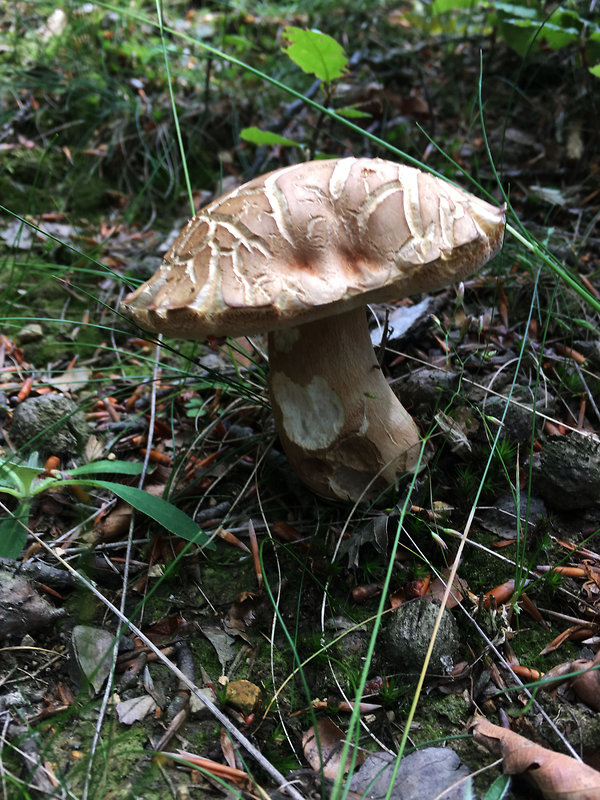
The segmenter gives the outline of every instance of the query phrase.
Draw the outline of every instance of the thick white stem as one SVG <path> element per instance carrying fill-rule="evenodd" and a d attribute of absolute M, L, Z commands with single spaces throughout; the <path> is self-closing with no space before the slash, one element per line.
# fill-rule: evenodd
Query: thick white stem
<path fill-rule="evenodd" d="M 354 501 L 370 497 L 393 483 L 398 476 L 416 468 L 421 442 L 415 423 L 391 390 L 379 367 L 372 347 L 364 308 L 269 334 L 270 390 L 274 416 L 281 442 L 291 465 L 304 483 L 321 496 Z"/>

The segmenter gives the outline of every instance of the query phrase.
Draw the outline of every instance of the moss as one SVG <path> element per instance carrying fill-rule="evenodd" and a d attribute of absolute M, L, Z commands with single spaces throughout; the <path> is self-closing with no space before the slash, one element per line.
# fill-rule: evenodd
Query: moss
<path fill-rule="evenodd" d="M 545 711 L 556 727 L 565 737 L 578 753 L 596 751 L 600 746 L 600 716 L 595 712 L 582 704 L 567 702 L 546 692 L 539 692 L 535 698 Z M 550 747 L 564 753 L 564 745 L 551 727 L 539 712 L 534 707 L 528 715 L 537 733 L 547 741 Z"/>
<path fill-rule="evenodd" d="M 414 741 L 420 745 L 437 741 L 445 737 L 466 734 L 466 724 L 471 712 L 469 706 L 462 695 L 448 695 L 443 697 L 431 695 L 427 697 L 421 694 L 420 703 L 420 710 L 418 715 L 419 729 L 415 732 Z M 451 727 L 447 726 L 450 720 Z"/>
<path fill-rule="evenodd" d="M 452 724 L 460 727 L 464 727 L 471 713 L 470 706 L 462 695 L 457 695 L 451 694 L 446 696 L 438 698 L 434 698 L 430 707 L 433 712 L 447 718 Z"/>
<path fill-rule="evenodd" d="M 186 729 L 186 738 L 193 746 L 192 750 L 199 753 L 212 749 L 214 742 L 218 741 L 221 729 L 220 723 L 215 722 L 213 719 L 202 721 L 196 721 L 192 720 Z"/>

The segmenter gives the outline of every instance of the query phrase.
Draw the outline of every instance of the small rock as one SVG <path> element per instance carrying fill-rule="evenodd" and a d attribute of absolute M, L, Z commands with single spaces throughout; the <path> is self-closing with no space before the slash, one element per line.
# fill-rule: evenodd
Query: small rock
<path fill-rule="evenodd" d="M 392 615 L 384 630 L 383 643 L 386 657 L 397 669 L 409 672 L 420 672 L 422 667 L 439 609 L 439 604 L 425 599 L 419 599 L 402 604 Z M 459 648 L 460 644 L 457 625 L 451 613 L 445 610 L 436 639 L 427 673 L 446 676 L 453 666 L 452 660 Z"/>
<path fill-rule="evenodd" d="M 16 447 L 26 452 L 38 451 L 43 459 L 51 455 L 62 457 L 71 456 L 82 451 L 89 434 L 89 430 L 84 416 L 73 401 L 63 395 L 49 394 L 26 400 L 15 409 L 9 432 L 10 438 Z"/>
<path fill-rule="evenodd" d="M 525 492 L 521 490 L 519 500 L 521 522 L 519 526 L 517 516 L 517 509 L 514 496 L 510 494 L 503 495 L 497 498 L 493 506 L 484 509 L 478 512 L 477 519 L 487 530 L 505 539 L 512 539 L 516 538 L 521 527 L 529 526 L 529 530 L 533 530 L 535 526 L 547 513 L 546 506 L 540 498 Z"/>
<path fill-rule="evenodd" d="M 51 627 L 65 613 L 63 609 L 58 609 L 51 605 L 42 595 L 38 594 L 26 577 L 18 574 L 11 574 L 9 570 L 0 569 L 0 638 L 7 636 L 22 637 L 27 634 L 38 630 Z"/>
<path fill-rule="evenodd" d="M 400 395 L 403 402 L 407 404 L 415 414 L 425 413 L 443 404 L 442 401 L 455 393 L 459 386 L 459 376 L 457 372 L 449 370 L 438 370 L 427 368 L 421 368 L 409 374 L 406 379 L 392 385 L 393 390 Z"/>
<path fill-rule="evenodd" d="M 37 323 L 29 323 L 19 331 L 16 337 L 19 345 L 27 344 L 39 341 L 44 337 L 44 332 L 42 326 Z"/>
<path fill-rule="evenodd" d="M 201 718 L 212 719 L 212 711 L 198 698 L 196 694 L 192 692 L 190 698 L 190 711 L 192 715 L 197 718 Z M 218 701 L 215 692 L 209 687 L 203 687 L 199 689 L 199 693 L 212 703 L 216 705 Z"/>
<path fill-rule="evenodd" d="M 600 443 L 595 437 L 576 434 L 567 434 L 560 436 L 550 436 L 544 444 L 541 453 L 533 460 L 534 488 L 542 496 L 549 506 L 559 510 L 572 510 L 590 507 L 600 502 Z"/>
<path fill-rule="evenodd" d="M 247 680 L 230 681 L 226 688 L 226 703 L 239 711 L 246 716 L 250 714 L 260 705 L 261 699 L 261 691 L 259 687 Z"/>
<path fill-rule="evenodd" d="M 431 747 L 411 753 L 402 758 L 397 772 L 394 777 L 395 757 L 389 753 L 379 752 L 369 755 L 357 773 L 352 777 L 350 785 L 352 790 L 371 800 L 382 800 L 386 798 L 393 800 L 420 800 L 424 798 L 442 797 L 446 800 L 461 800 L 466 797 L 471 797 L 469 771 L 454 751 L 449 748 L 435 748 Z M 392 778 L 394 782 L 390 789 Z"/>

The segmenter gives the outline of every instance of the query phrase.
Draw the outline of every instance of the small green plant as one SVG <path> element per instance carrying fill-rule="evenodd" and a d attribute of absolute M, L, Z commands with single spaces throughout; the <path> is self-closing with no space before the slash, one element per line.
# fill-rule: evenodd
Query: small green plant
<path fill-rule="evenodd" d="M 162 498 L 153 496 L 139 488 L 89 477 L 95 474 L 116 474 L 132 476 L 140 474 L 143 467 L 139 463 L 106 460 L 86 464 L 64 473 L 53 469 L 49 475 L 37 462 L 37 454 L 32 454 L 26 463 L 6 461 L 0 465 L 0 493 L 17 499 L 17 507 L 11 516 L 0 522 L 0 557 L 17 559 L 27 539 L 27 523 L 34 499 L 44 492 L 70 486 L 94 487 L 108 490 L 137 510 L 149 516 L 172 533 L 205 546 L 211 546 L 208 538 L 188 515 Z"/>
<path fill-rule="evenodd" d="M 302 71 L 322 81 L 324 96 L 324 105 L 329 107 L 334 91 L 335 82 L 345 75 L 348 65 L 348 60 L 342 47 L 334 38 L 317 30 L 306 30 L 293 26 L 288 26 L 283 30 L 284 38 L 282 50 Z M 246 141 L 257 145 L 302 146 L 300 142 L 292 140 L 275 133 L 252 126 L 241 131 L 240 137 Z M 348 118 L 368 116 L 356 109 L 349 107 L 337 109 L 337 114 Z M 310 148 L 314 151 L 314 140 Z M 321 125 L 316 125 L 317 131 Z"/>
<path fill-rule="evenodd" d="M 384 708 L 393 707 L 397 707 L 403 698 L 409 695 L 411 687 L 401 683 L 394 676 L 389 678 L 383 678 L 378 693 L 379 698 Z"/>
<path fill-rule="evenodd" d="M 553 569 L 545 574 L 544 578 L 544 582 L 548 588 L 554 591 L 558 589 L 563 585 L 564 581 L 564 576 L 557 570 Z"/>
<path fill-rule="evenodd" d="M 470 505 L 478 490 L 480 480 L 479 476 L 470 465 L 463 465 L 458 468 L 457 480 L 458 494 L 458 498 L 462 505 Z"/>

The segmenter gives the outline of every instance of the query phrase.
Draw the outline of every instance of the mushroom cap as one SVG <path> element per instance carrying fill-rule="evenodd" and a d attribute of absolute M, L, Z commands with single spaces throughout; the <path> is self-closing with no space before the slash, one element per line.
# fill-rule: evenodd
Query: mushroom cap
<path fill-rule="evenodd" d="M 502 243 L 505 211 L 418 169 L 380 159 L 348 158 L 308 162 L 286 167 L 257 178 L 224 195 L 198 212 L 185 226 L 154 276 L 123 300 L 122 310 L 144 329 L 182 338 L 204 339 L 208 336 L 247 335 L 300 324 L 347 311 L 359 306 L 441 288 L 474 272 L 497 252 Z"/>

